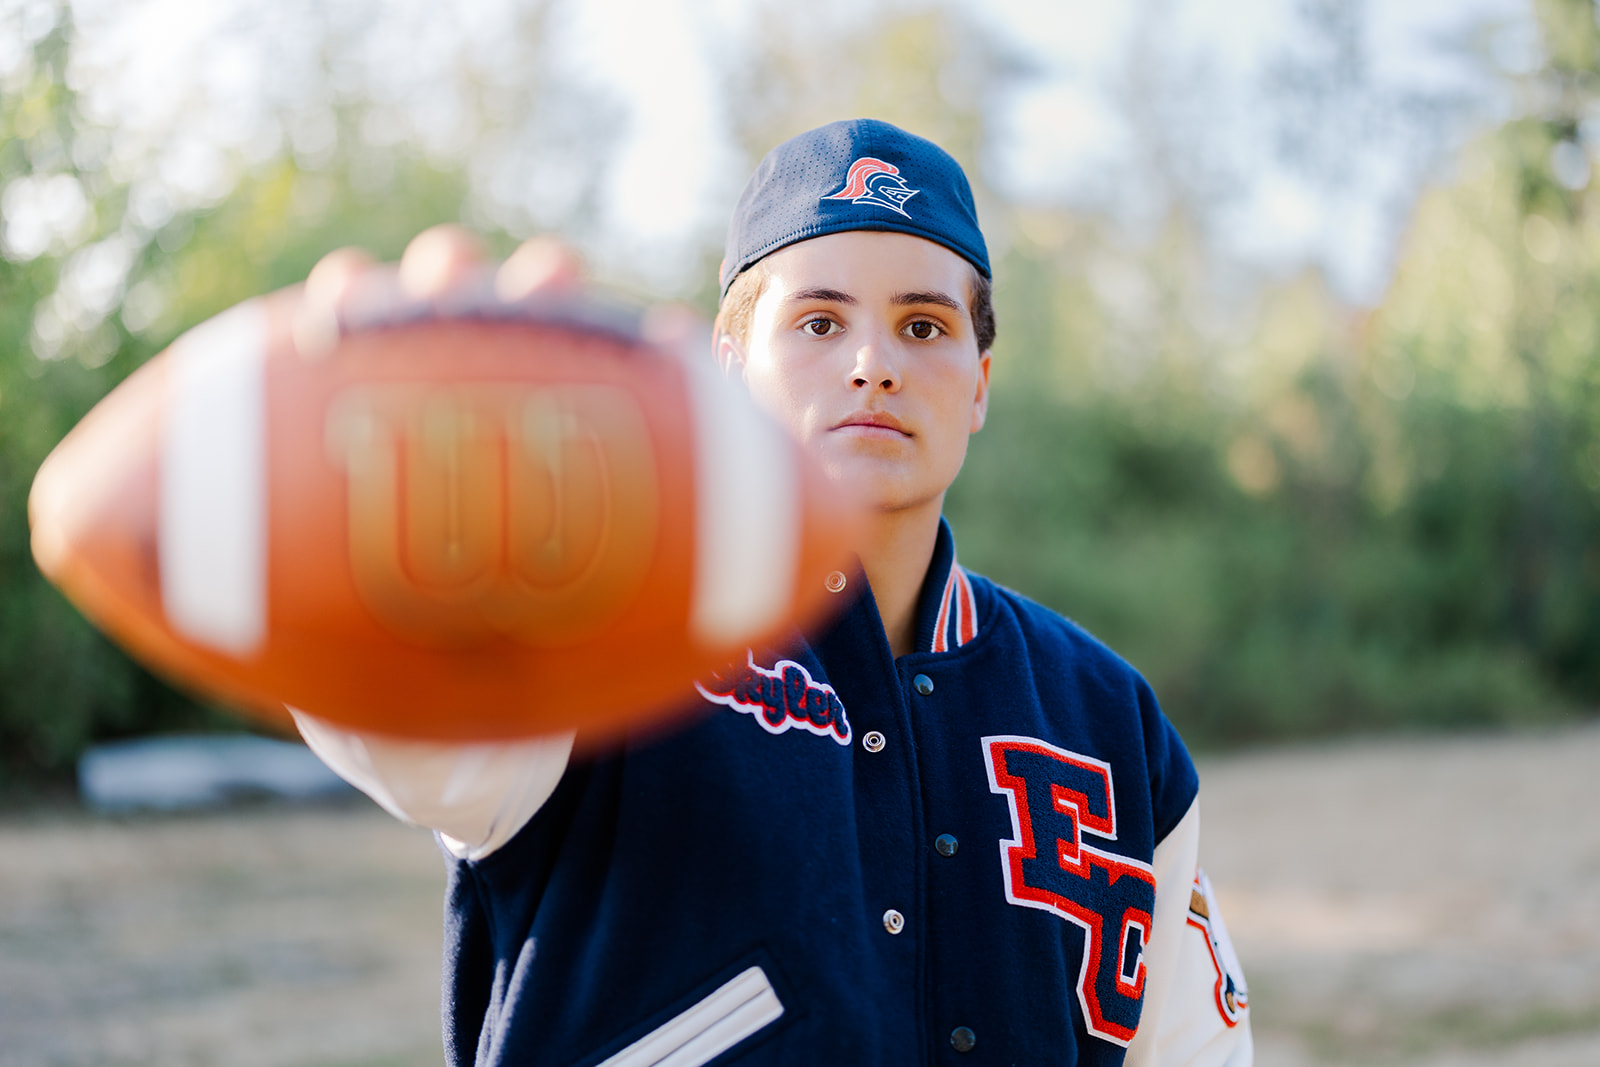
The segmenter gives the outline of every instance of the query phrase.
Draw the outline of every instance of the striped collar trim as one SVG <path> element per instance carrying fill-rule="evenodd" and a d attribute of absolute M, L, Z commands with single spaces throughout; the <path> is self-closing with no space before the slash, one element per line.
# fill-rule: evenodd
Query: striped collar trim
<path fill-rule="evenodd" d="M 968 643 L 977 636 L 977 606 L 971 582 L 965 570 L 952 560 L 950 571 L 942 595 L 930 651 L 934 653 L 946 652 Z"/>

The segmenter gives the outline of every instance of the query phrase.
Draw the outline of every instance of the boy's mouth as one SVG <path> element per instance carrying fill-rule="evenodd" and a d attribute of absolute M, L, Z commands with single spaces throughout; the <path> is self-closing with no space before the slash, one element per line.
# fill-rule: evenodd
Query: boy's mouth
<path fill-rule="evenodd" d="M 868 433 L 878 432 L 886 435 L 913 436 L 899 419 L 887 412 L 858 411 L 849 415 L 833 426 L 833 430 L 854 429 Z"/>

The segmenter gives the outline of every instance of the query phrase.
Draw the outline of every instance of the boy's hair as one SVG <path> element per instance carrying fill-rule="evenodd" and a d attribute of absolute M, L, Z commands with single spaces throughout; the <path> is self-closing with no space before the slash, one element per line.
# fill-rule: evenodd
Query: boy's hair
<path fill-rule="evenodd" d="M 758 261 L 733 279 L 721 304 L 715 323 L 716 332 L 727 334 L 743 346 L 748 345 L 753 322 L 754 309 L 765 289 L 769 277 L 765 261 Z M 979 353 L 991 350 L 996 334 L 996 324 L 992 301 L 992 280 L 974 267 L 969 286 L 969 310 Z"/>

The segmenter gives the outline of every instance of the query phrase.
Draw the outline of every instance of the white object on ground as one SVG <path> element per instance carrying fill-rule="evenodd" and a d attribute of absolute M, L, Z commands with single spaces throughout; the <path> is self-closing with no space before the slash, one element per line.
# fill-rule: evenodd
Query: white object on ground
<path fill-rule="evenodd" d="M 351 788 L 303 745 L 253 736 L 220 734 L 160 736 L 94 746 L 84 753 L 78 764 L 79 790 L 87 806 L 100 811 L 177 810 L 220 806 L 244 798 L 270 797 L 293 800 L 311 800 L 352 793 Z"/>

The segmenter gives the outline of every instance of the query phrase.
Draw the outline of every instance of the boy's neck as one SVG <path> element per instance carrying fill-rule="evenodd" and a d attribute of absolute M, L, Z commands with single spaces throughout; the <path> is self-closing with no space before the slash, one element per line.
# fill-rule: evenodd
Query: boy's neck
<path fill-rule="evenodd" d="M 920 508 L 878 513 L 868 525 L 858 545 L 860 559 L 873 593 L 892 653 L 896 657 L 910 653 L 915 645 L 916 605 L 936 544 L 942 505 L 942 498 Z"/>

